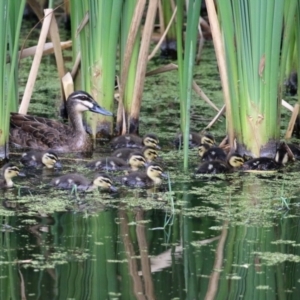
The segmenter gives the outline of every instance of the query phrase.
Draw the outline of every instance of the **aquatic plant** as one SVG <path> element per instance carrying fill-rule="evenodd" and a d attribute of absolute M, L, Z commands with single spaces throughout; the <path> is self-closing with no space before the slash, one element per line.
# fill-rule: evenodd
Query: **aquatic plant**
<path fill-rule="evenodd" d="M 184 148 L 184 168 L 187 172 L 188 166 L 188 154 L 190 119 L 190 113 L 191 99 L 193 75 L 193 68 L 196 52 L 197 38 L 197 34 L 200 11 L 201 0 L 190 0 L 188 5 L 186 31 L 184 45 L 184 54 L 183 51 L 183 40 L 182 33 L 184 14 L 184 0 L 177 0 L 177 5 L 178 9 L 177 14 L 177 24 L 176 22 L 178 61 L 178 73 L 179 77 L 180 99 L 180 112 L 181 128 L 184 138 L 183 142 Z"/>
<path fill-rule="evenodd" d="M 73 45 L 73 55 L 75 60 L 80 51 L 81 61 L 81 83 L 80 88 L 91 93 L 95 100 L 102 106 L 111 111 L 113 110 L 115 75 L 115 69 L 117 53 L 117 44 L 119 36 L 119 30 L 122 6 L 122 1 L 110 1 L 86 0 L 84 1 L 70 1 L 71 15 L 71 26 Z M 97 126 L 102 125 L 103 129 L 109 132 L 112 130 L 112 117 L 103 117 L 89 115 L 88 122 L 91 126 L 93 134 L 95 133 Z"/>
<path fill-rule="evenodd" d="M 176 58 L 177 51 L 176 48 L 176 23 L 172 22 L 168 31 L 165 38 L 164 42 L 161 47 L 162 55 L 167 57 L 169 56 L 173 58 Z M 162 0 L 160 6 L 159 4 L 160 10 L 160 30 L 162 35 L 165 30 L 165 28 L 172 19 L 172 17 L 174 9 L 174 2 L 176 1 L 168 0 Z"/>
<path fill-rule="evenodd" d="M 296 5 L 296 0 L 263 1 L 257 0 L 245 1 L 217 0 L 218 16 L 217 20 L 213 1 L 207 1 L 207 5 L 210 21 L 213 28 L 213 37 L 219 65 L 226 106 L 227 126 L 231 147 L 237 140 L 237 146 L 240 152 L 251 153 L 254 157 L 276 152 L 276 144 L 280 137 L 281 90 L 280 73 L 286 62 L 286 56 L 281 54 L 281 45 L 283 50 L 289 34 L 289 24 L 293 21 Z M 222 28 L 220 32 L 218 25 Z"/>
<path fill-rule="evenodd" d="M 0 50 L 0 58 L 1 62 L 0 75 L 0 147 L 0 160 L 8 156 L 7 142 L 9 135 L 9 127 L 10 111 L 17 111 L 18 101 L 18 45 L 22 18 L 26 0 L 19 1 L 18 3 L 14 1 L 4 0 L 1 3 L 0 21 L 2 25 L 2 28 L 0 32 L 0 38 L 2 46 Z"/>

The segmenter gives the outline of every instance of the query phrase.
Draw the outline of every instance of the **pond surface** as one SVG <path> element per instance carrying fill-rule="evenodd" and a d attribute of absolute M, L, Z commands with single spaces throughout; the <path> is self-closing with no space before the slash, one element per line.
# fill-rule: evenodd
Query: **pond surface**
<path fill-rule="evenodd" d="M 93 174 L 84 168 L 86 161 L 81 159 L 62 158 L 63 171 L 25 170 L 26 178 L 16 178 L 16 188 L 0 192 L 1 243 L 0 254 L 0 299 L 192 299 L 299 299 L 300 289 L 300 234 L 299 163 L 295 163 L 282 172 L 273 175 L 235 174 L 213 178 L 194 178 L 193 171 L 198 162 L 196 150 L 190 150 L 190 171 L 187 175 L 182 172 L 182 152 L 172 148 L 171 143 L 179 127 L 179 108 L 176 72 L 148 78 L 146 82 L 141 121 L 141 134 L 149 131 L 157 133 L 161 140 L 162 148 L 160 159 L 170 177 L 158 191 L 132 190 L 120 186 L 117 193 L 111 194 L 99 191 L 84 194 L 74 191 L 52 190 L 48 184 L 52 178 L 61 174 L 76 171 L 92 178 Z M 212 45 L 207 42 L 200 66 L 196 68 L 195 78 L 206 93 L 221 108 L 222 97 Z M 45 86 L 46 75 L 41 73 L 34 96 L 35 101 L 30 108 L 30 113 L 54 116 L 57 109 L 49 102 L 50 98 L 58 99 L 59 87 L 56 83 L 55 73 L 49 87 Z M 194 94 L 192 121 L 192 129 L 202 130 L 216 113 Z M 211 130 L 219 142 L 225 134 L 225 123 L 222 119 Z M 44 68 L 49 74 L 55 72 L 54 59 L 46 56 Z M 93 158 L 107 155 L 107 149 L 99 146 Z M 284 112 L 282 130 L 288 125 Z M 15 163 L 20 157 L 16 154 L 11 157 Z M 26 74 L 26 65 L 22 69 Z"/>

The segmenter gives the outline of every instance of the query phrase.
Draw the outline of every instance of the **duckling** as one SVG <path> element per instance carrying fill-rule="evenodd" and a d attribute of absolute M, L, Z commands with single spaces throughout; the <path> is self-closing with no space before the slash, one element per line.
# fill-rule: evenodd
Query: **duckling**
<path fill-rule="evenodd" d="M 283 166 L 275 160 L 275 159 L 267 157 L 260 157 L 258 158 L 251 159 L 245 162 L 243 166 L 243 170 L 246 172 L 253 171 L 266 171 L 277 170 Z"/>
<path fill-rule="evenodd" d="M 158 156 L 158 151 L 153 148 L 146 146 L 141 149 L 141 152 L 146 160 L 147 163 L 149 163 L 155 160 Z M 115 156 L 124 160 L 128 160 L 130 156 L 135 150 L 131 148 L 121 148 L 116 150 L 110 155 Z"/>
<path fill-rule="evenodd" d="M 298 146 L 294 144 L 289 143 L 288 146 L 290 149 L 296 160 L 300 160 L 300 150 L 299 146 Z"/>
<path fill-rule="evenodd" d="M 82 120 L 82 115 L 84 111 L 90 111 L 108 116 L 112 116 L 112 113 L 99 106 L 92 96 L 85 92 L 81 91 L 76 91 L 69 95 L 67 102 L 67 110 L 69 117 L 70 125 L 66 125 L 55 120 L 48 119 L 29 115 L 25 115 L 17 113 L 11 113 L 10 126 L 10 142 L 15 145 L 21 147 L 27 147 L 40 150 L 46 150 L 50 149 L 62 152 L 88 152 L 92 150 L 93 145 L 90 137 L 86 132 Z"/>
<path fill-rule="evenodd" d="M 285 165 L 288 161 L 288 153 L 282 149 L 278 148 L 276 152 L 275 158 L 266 157 L 262 157 L 254 158 L 249 160 L 244 163 L 242 168 L 245 172 L 258 171 L 275 171 L 279 169 Z"/>
<path fill-rule="evenodd" d="M 238 154 L 232 154 L 231 156 L 230 154 L 228 161 L 212 160 L 214 161 L 207 161 L 201 164 L 198 168 L 195 173 L 198 174 L 212 174 L 227 173 L 233 170 L 242 166 L 244 162 L 244 160 L 242 156 Z"/>
<path fill-rule="evenodd" d="M 20 171 L 18 167 L 11 163 L 7 163 L 2 167 L 1 172 L 3 179 L 0 179 L 0 188 L 10 188 L 14 186 L 14 184 L 12 180 L 12 178 L 17 176 L 21 176 L 23 175 Z"/>
<path fill-rule="evenodd" d="M 22 164 L 28 167 L 32 167 L 36 168 L 45 166 L 46 168 L 51 169 L 56 168 L 60 168 L 62 167 L 60 162 L 56 153 L 52 151 L 42 151 L 44 152 L 32 150 L 31 151 L 24 153 L 21 158 L 20 161 Z"/>
<path fill-rule="evenodd" d="M 256 171 L 275 171 L 279 169 L 285 165 L 288 161 L 289 159 L 289 155 L 286 144 L 283 142 L 281 143 L 280 143 L 276 150 L 276 153 L 274 158 L 266 157 L 260 157 L 251 159 L 245 162 L 242 169 L 247 172 Z"/>
<path fill-rule="evenodd" d="M 145 188 L 145 187 L 149 188 L 151 187 L 161 185 L 162 181 L 161 177 L 167 177 L 167 176 L 164 172 L 163 174 L 163 169 L 157 164 L 154 163 L 147 166 L 146 172 L 138 172 L 138 171 L 130 173 L 127 175 L 122 176 L 117 178 L 120 182 L 128 186 L 132 187 Z"/>
<path fill-rule="evenodd" d="M 199 134 L 195 132 L 190 132 L 189 137 L 189 148 L 192 148 L 197 147 L 201 144 L 206 144 L 210 146 L 210 147 L 214 145 L 215 144 L 215 140 L 213 136 L 210 134 L 209 133 Z M 174 143 L 176 148 L 180 148 L 183 144 L 183 134 L 181 133 L 176 136 Z"/>
<path fill-rule="evenodd" d="M 202 160 L 203 161 L 211 161 L 215 160 L 226 161 L 227 155 L 222 148 L 218 147 L 210 147 L 209 145 L 205 144 L 200 144 L 199 148 L 198 149 L 198 153 Z"/>
<path fill-rule="evenodd" d="M 138 170 L 140 166 L 141 167 L 145 166 L 146 161 L 142 153 L 140 152 L 136 152 L 131 153 L 128 162 L 120 158 L 116 157 L 108 157 L 102 158 L 98 160 L 93 161 L 87 164 L 87 167 L 96 170 L 106 170 L 110 171 L 123 170 L 128 169 L 129 166 L 133 171 L 134 171 Z"/>
<path fill-rule="evenodd" d="M 59 188 L 67 189 L 71 189 L 75 186 L 77 187 L 76 188 L 80 190 L 89 191 L 99 187 L 113 191 L 113 192 L 117 190 L 113 185 L 112 181 L 110 177 L 104 174 L 97 174 L 94 179 L 95 180 L 91 181 L 83 176 L 79 174 L 74 173 L 72 174 L 66 174 L 54 179 L 50 182 L 51 185 L 56 187 Z"/>
<path fill-rule="evenodd" d="M 132 134 L 127 134 L 116 137 L 110 142 L 111 148 L 115 149 L 124 148 L 141 148 L 144 146 L 152 147 L 153 148 L 160 149 L 158 137 L 154 134 L 147 134 L 142 138 L 136 135 Z"/>

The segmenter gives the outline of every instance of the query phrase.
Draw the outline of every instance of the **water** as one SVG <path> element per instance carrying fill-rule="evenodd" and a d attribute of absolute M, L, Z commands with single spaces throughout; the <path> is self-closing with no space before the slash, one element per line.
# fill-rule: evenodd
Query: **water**
<path fill-rule="evenodd" d="M 297 172 L 279 173 L 270 177 L 251 174 L 235 174 L 213 180 L 204 180 L 180 174 L 174 167 L 169 167 L 173 192 L 169 192 L 167 183 L 157 192 L 130 190 L 120 186 L 118 193 L 112 194 L 96 191 L 85 194 L 50 189 L 46 184 L 55 174 L 40 174 L 27 178 L 26 187 L 21 180 L 16 181 L 19 188 L 2 192 L 2 206 L 0 212 L 2 221 L 1 254 L 0 299 L 21 299 L 22 292 L 30 299 L 137 299 L 141 298 L 156 299 L 286 299 L 298 299 L 300 284 L 299 264 L 300 260 L 300 239 L 298 227 L 300 211 Z M 38 183 L 42 177 L 43 183 Z"/>
<path fill-rule="evenodd" d="M 178 76 L 174 73 L 147 78 L 144 96 L 141 123 L 141 133 L 148 131 L 156 132 L 160 137 L 163 151 L 161 159 L 170 175 L 171 191 L 166 181 L 159 191 L 131 190 L 120 186 L 117 194 L 96 191 L 86 194 L 51 189 L 48 184 L 59 172 L 25 170 L 28 177 L 15 179 L 16 187 L 10 190 L 0 192 L 1 239 L 0 258 L 0 299 L 112 299 L 298 299 L 300 290 L 300 237 L 298 228 L 300 219 L 298 163 L 277 174 L 269 175 L 241 174 L 237 173 L 212 180 L 193 177 L 193 169 L 198 163 L 196 151 L 191 150 L 191 165 L 189 174 L 182 174 L 182 152 L 172 149 L 171 142 L 179 127 L 179 106 L 176 82 Z M 222 99 L 216 66 L 211 44 L 207 44 L 200 67 L 196 67 L 196 79 L 208 95 L 221 107 Z M 214 115 L 214 111 L 194 95 L 192 129 L 201 130 Z M 38 83 L 34 95 L 35 100 L 58 98 L 59 90 L 54 79 L 49 88 L 43 83 Z M 76 171 L 92 178 L 94 174 L 84 169 L 85 161 L 62 158 L 63 173 Z M 211 129 L 218 141 L 225 135 L 225 123 L 222 119 Z M 53 73 L 53 58 L 44 58 L 45 69 Z M 99 146 L 93 157 L 104 156 L 106 151 Z M 32 104 L 29 113 L 40 113 L 40 107 Z M 47 116 L 56 115 L 56 110 L 51 103 Z M 12 161 L 18 161 L 19 156 L 12 156 Z M 286 117 L 282 128 L 286 129 Z"/>

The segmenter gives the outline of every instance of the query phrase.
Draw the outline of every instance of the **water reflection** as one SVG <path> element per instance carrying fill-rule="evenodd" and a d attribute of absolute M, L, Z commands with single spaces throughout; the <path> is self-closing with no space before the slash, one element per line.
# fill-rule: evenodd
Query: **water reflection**
<path fill-rule="evenodd" d="M 29 197 L 26 193 L 19 193 L 15 190 L 3 192 L 2 206 L 0 211 L 2 224 L 1 253 L 0 299 L 37 299 L 202 299 L 262 299 L 293 299 L 298 297 L 300 276 L 299 229 L 299 208 L 296 181 L 291 181 L 289 187 L 283 188 L 292 174 L 280 174 L 280 180 L 254 176 L 233 176 L 224 180 L 184 182 L 176 184 L 174 195 L 174 207 L 169 203 L 164 191 L 149 195 L 135 191 L 124 191 L 118 195 L 95 193 L 74 196 L 63 190 L 54 195 L 52 191 Z M 281 202 L 282 195 L 289 199 L 289 211 Z M 50 209 L 55 197 L 60 199 L 61 205 L 56 204 Z"/>

